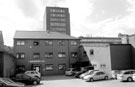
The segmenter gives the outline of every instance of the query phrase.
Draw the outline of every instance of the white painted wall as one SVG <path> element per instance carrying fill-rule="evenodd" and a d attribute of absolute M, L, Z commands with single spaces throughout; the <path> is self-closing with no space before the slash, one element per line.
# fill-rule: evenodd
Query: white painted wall
<path fill-rule="evenodd" d="M 110 52 L 110 48 L 109 44 L 101 43 L 93 43 L 95 44 L 90 43 L 88 44 L 83 44 L 85 51 L 86 51 L 90 61 L 91 61 L 92 65 L 97 65 L 93 67 L 95 68 L 93 69 L 97 70 L 101 70 L 106 71 L 109 75 L 110 78 L 111 76 L 111 65 Z M 93 49 L 94 50 L 94 54 L 92 55 L 90 55 L 90 50 Z M 102 65 L 105 65 L 103 68 Z"/>

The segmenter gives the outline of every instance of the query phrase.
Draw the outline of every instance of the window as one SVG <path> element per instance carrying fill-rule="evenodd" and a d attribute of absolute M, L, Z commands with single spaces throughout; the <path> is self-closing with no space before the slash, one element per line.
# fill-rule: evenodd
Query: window
<path fill-rule="evenodd" d="M 94 55 L 94 50 L 92 48 L 90 51 L 90 55 Z"/>
<path fill-rule="evenodd" d="M 66 30 L 66 28 L 55 28 L 57 27 L 53 28 L 55 27 L 50 27 L 50 30 L 53 31 L 65 32 Z"/>
<path fill-rule="evenodd" d="M 58 41 L 58 45 L 60 46 L 64 46 L 64 41 Z"/>
<path fill-rule="evenodd" d="M 58 21 L 65 22 L 67 20 L 64 18 L 50 18 L 50 21 Z"/>
<path fill-rule="evenodd" d="M 46 64 L 45 66 L 45 70 L 53 70 L 53 64 Z"/>
<path fill-rule="evenodd" d="M 77 52 L 72 52 L 71 55 L 72 58 L 77 58 L 78 56 Z"/>
<path fill-rule="evenodd" d="M 65 52 L 59 52 L 58 55 L 59 58 L 63 58 L 67 56 L 66 55 Z"/>
<path fill-rule="evenodd" d="M 65 27 L 66 25 L 66 23 L 58 23 L 52 22 L 51 21 L 50 26 L 58 26 Z"/>
<path fill-rule="evenodd" d="M 40 58 L 40 53 L 34 53 L 33 56 L 34 59 L 36 59 Z"/>
<path fill-rule="evenodd" d="M 25 41 L 19 40 L 18 42 L 17 40 L 17 45 L 25 45 Z"/>
<path fill-rule="evenodd" d="M 53 44 L 54 43 L 50 40 L 46 40 L 48 41 L 45 41 L 45 45 L 48 46 L 52 46 Z"/>
<path fill-rule="evenodd" d="M 106 64 L 101 64 L 100 66 L 101 68 L 105 68 L 106 66 Z"/>
<path fill-rule="evenodd" d="M 17 65 L 16 70 L 17 68 L 17 73 L 21 73 L 25 71 L 25 65 Z"/>
<path fill-rule="evenodd" d="M 74 41 L 69 42 L 71 43 L 71 46 L 74 46 L 78 44 L 76 43 L 78 42 Z"/>
<path fill-rule="evenodd" d="M 88 56 L 87 55 L 86 51 L 84 51 L 83 54 L 84 57 Z"/>
<path fill-rule="evenodd" d="M 16 58 L 20 58 L 21 59 L 25 58 L 25 54 L 23 53 L 17 53 L 16 56 Z"/>
<path fill-rule="evenodd" d="M 55 14 L 53 13 L 49 15 L 52 17 L 66 17 L 66 15 L 64 14 Z"/>
<path fill-rule="evenodd" d="M 46 52 L 45 55 L 46 58 L 53 58 L 53 53 L 51 52 Z"/>
<path fill-rule="evenodd" d="M 38 46 L 39 44 L 39 42 L 38 41 L 34 41 L 33 44 L 34 46 Z"/>
<path fill-rule="evenodd" d="M 58 69 L 61 70 L 65 70 L 66 68 L 66 64 L 59 64 Z"/>

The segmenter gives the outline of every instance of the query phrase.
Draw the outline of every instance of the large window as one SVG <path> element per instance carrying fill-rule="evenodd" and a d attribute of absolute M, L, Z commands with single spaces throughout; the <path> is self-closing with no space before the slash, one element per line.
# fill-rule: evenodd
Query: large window
<path fill-rule="evenodd" d="M 66 15 L 64 14 L 55 14 L 53 13 L 49 15 L 52 17 L 66 17 Z"/>
<path fill-rule="evenodd" d="M 58 55 L 59 58 L 65 58 L 66 57 L 66 53 L 64 52 L 59 52 Z"/>
<path fill-rule="evenodd" d="M 92 49 L 90 49 L 90 55 L 94 55 L 94 50 Z"/>
<path fill-rule="evenodd" d="M 53 70 L 53 64 L 46 64 L 45 66 L 45 70 L 49 70 L 47 71 L 52 70 Z"/>
<path fill-rule="evenodd" d="M 17 53 L 16 56 L 16 58 L 20 59 L 18 58 L 22 59 L 25 58 L 25 54 L 23 53 Z"/>
<path fill-rule="evenodd" d="M 66 25 L 66 23 L 58 23 L 52 22 L 51 21 L 50 26 L 58 26 L 65 27 Z"/>
<path fill-rule="evenodd" d="M 45 55 L 46 58 L 53 58 L 53 53 L 51 52 L 46 52 Z"/>
<path fill-rule="evenodd" d="M 34 46 L 38 46 L 39 45 L 39 41 L 34 41 L 33 44 Z"/>
<path fill-rule="evenodd" d="M 75 41 L 70 41 L 71 46 L 73 46 L 77 45 L 77 42 Z"/>
<path fill-rule="evenodd" d="M 18 40 L 16 44 L 17 45 L 25 45 L 25 41 L 21 40 Z"/>
<path fill-rule="evenodd" d="M 77 58 L 78 56 L 77 52 L 72 52 L 71 55 L 72 58 Z"/>
<path fill-rule="evenodd" d="M 17 68 L 17 73 L 24 73 L 25 69 L 25 65 L 17 65 L 16 70 Z"/>
<path fill-rule="evenodd" d="M 33 56 L 34 59 L 36 59 L 40 58 L 40 53 L 34 53 Z"/>
<path fill-rule="evenodd" d="M 45 43 L 46 46 L 52 46 L 53 44 L 52 40 L 46 40 Z"/>
<path fill-rule="evenodd" d="M 58 45 L 60 46 L 64 46 L 65 42 L 64 44 L 64 41 L 60 40 L 59 42 L 58 40 Z"/>
<path fill-rule="evenodd" d="M 59 64 L 58 69 L 61 70 L 65 70 L 66 68 L 66 64 Z"/>
<path fill-rule="evenodd" d="M 50 9 L 50 12 L 54 12 L 61 13 L 65 13 L 65 10 L 61 9 Z"/>

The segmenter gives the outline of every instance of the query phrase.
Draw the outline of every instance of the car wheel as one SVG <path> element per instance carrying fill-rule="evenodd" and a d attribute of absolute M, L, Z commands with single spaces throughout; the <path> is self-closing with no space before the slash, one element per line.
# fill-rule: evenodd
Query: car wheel
<path fill-rule="evenodd" d="M 107 80 L 108 80 L 108 76 L 105 76 L 104 79 Z"/>
<path fill-rule="evenodd" d="M 128 77 L 127 80 L 129 82 L 133 81 L 134 80 L 130 77 Z"/>
<path fill-rule="evenodd" d="M 92 82 L 95 80 L 92 78 L 91 77 L 89 81 Z"/>
<path fill-rule="evenodd" d="M 33 85 L 37 85 L 39 83 L 37 81 L 33 81 Z"/>

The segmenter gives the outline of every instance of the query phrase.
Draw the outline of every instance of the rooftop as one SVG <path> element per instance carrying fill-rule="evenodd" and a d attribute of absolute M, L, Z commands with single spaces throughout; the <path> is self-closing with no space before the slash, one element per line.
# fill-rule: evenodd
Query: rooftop
<path fill-rule="evenodd" d="M 68 35 L 62 34 L 57 32 L 43 31 L 16 31 L 14 37 L 14 39 L 80 39 L 75 37 Z"/>

